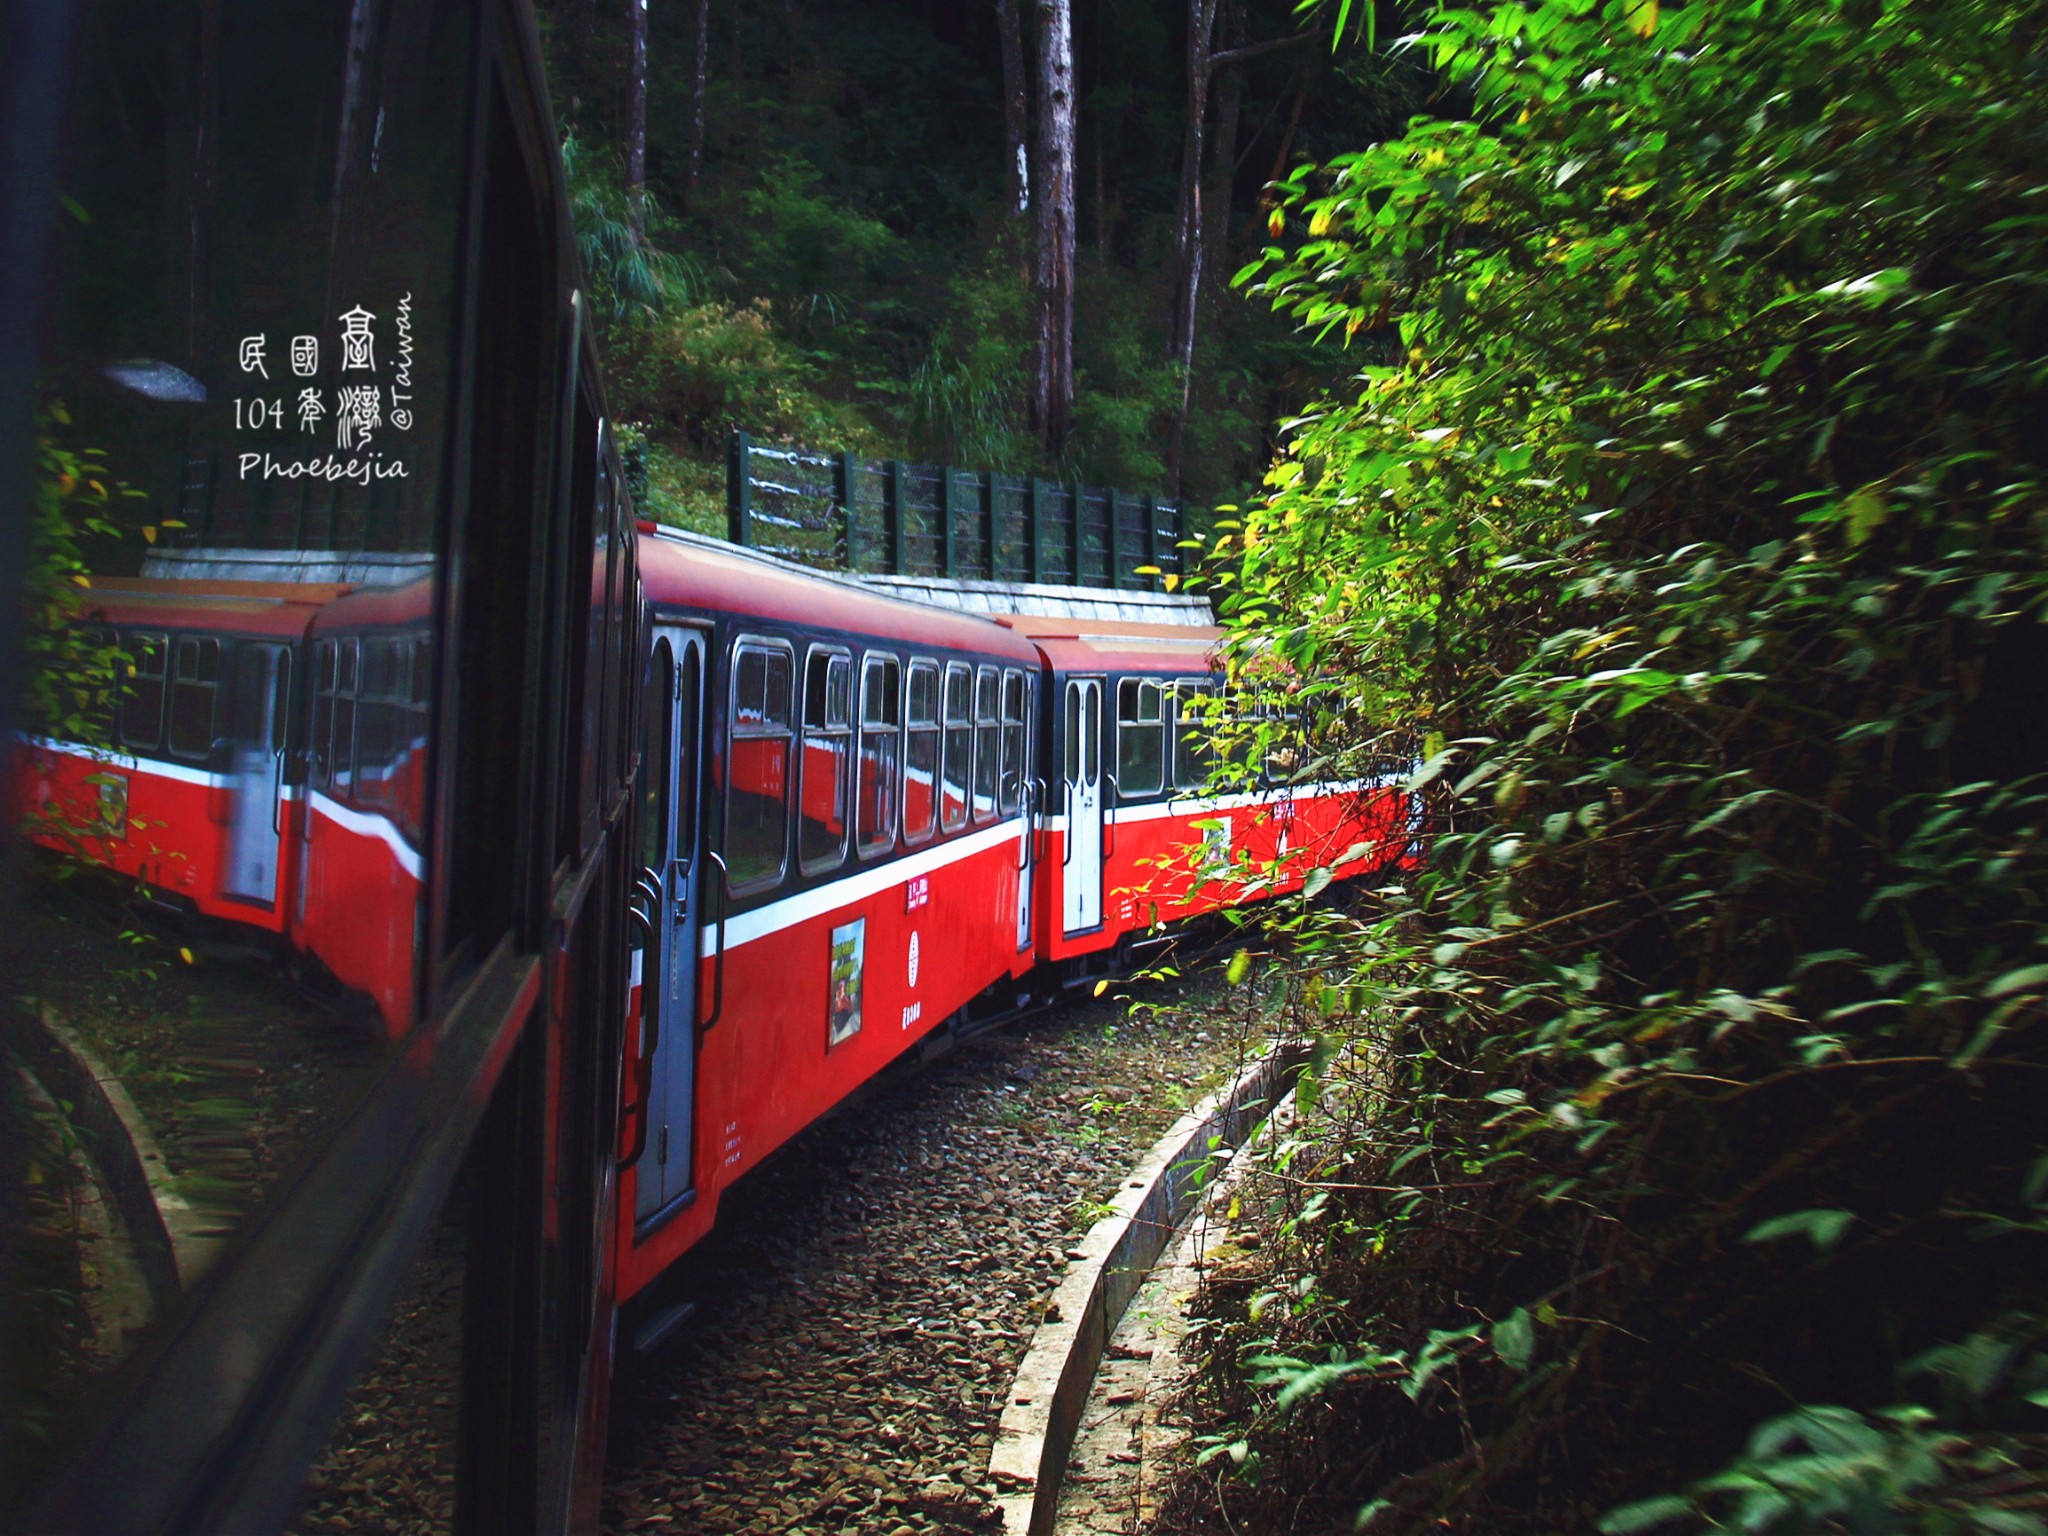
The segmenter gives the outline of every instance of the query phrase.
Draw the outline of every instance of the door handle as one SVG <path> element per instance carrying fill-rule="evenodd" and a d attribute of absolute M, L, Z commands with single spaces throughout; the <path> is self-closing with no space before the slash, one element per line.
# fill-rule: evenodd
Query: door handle
<path fill-rule="evenodd" d="M 1023 825 L 1019 848 L 1017 870 L 1021 873 L 1030 868 L 1034 831 L 1033 801 L 1034 797 L 1034 781 L 1027 779 L 1022 783 L 1022 813 Z"/>
<path fill-rule="evenodd" d="M 726 925 L 729 897 L 727 890 L 728 866 L 719 852 L 707 850 L 705 856 L 717 869 L 718 910 L 713 983 L 713 998 L 710 1014 L 699 1026 L 699 1038 L 718 1023 L 722 1012 L 726 949 Z M 696 964 L 696 957 L 693 953 L 690 964 Z"/>
<path fill-rule="evenodd" d="M 1121 798 L 1121 788 L 1114 772 L 1104 774 L 1113 796 L 1104 808 L 1104 821 L 1108 834 L 1108 841 L 1103 854 L 1105 860 L 1113 858 L 1115 849 L 1116 808 Z"/>
<path fill-rule="evenodd" d="M 650 1123 L 650 1095 L 654 1063 L 659 1044 L 660 1016 L 657 987 L 651 985 L 645 967 L 649 960 L 659 967 L 659 954 L 653 921 L 647 911 L 629 901 L 627 912 L 628 922 L 638 928 L 642 937 L 644 955 L 641 994 L 644 1045 L 639 1052 L 636 1067 L 636 1101 L 629 1149 L 621 1152 L 620 1165 L 627 1168 L 637 1163 L 645 1151 Z"/>
<path fill-rule="evenodd" d="M 1063 798 L 1064 818 L 1066 823 L 1062 864 L 1063 868 L 1072 862 L 1075 839 L 1075 827 L 1074 808 L 1076 803 L 1075 784 L 1073 780 L 1063 780 Z"/>

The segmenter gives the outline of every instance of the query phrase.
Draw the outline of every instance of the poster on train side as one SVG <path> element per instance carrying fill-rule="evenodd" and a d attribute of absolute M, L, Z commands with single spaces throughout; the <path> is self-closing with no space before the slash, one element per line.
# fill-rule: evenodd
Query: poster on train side
<path fill-rule="evenodd" d="M 859 1032 L 862 1025 L 862 1003 L 864 968 L 864 918 L 858 918 L 832 930 L 828 995 L 828 1049 L 839 1045 Z"/>

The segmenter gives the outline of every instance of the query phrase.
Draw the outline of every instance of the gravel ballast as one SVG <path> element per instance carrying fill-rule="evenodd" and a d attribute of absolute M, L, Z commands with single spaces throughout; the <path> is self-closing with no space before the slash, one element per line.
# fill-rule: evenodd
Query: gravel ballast
<path fill-rule="evenodd" d="M 1077 1238 L 1157 1136 L 1254 1053 L 1242 998 L 1214 982 L 1134 989 L 1139 1009 L 1113 998 L 1071 1004 L 970 1042 L 948 1059 L 817 1127 L 723 1200 L 718 1231 L 686 1259 L 667 1290 L 700 1306 L 696 1315 L 648 1357 L 624 1364 L 614 1403 L 604 1529 L 609 1532 L 856 1532 L 890 1536 L 1000 1528 L 986 1465 L 1005 1391 Z"/>

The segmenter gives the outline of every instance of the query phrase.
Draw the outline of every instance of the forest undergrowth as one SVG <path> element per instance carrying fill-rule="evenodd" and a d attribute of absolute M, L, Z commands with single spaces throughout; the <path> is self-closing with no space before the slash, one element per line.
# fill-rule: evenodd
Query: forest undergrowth
<path fill-rule="evenodd" d="M 1309 327 L 1400 342 L 1293 423 L 1266 497 L 1222 538 L 1243 677 L 1265 653 L 1285 660 L 1314 779 L 1396 769 L 1427 809 L 1426 853 L 1361 906 L 1290 905 L 1258 932 L 1259 964 L 1285 970 L 1322 1041 L 1322 1098 L 1283 1150 L 1265 1239 L 1211 1285 L 1215 1330 L 1193 1404 L 1204 1433 L 1168 1526 L 1207 1532 L 2048 1532 L 2048 916 L 2048 511 L 2040 464 L 2048 411 L 2048 9 L 2004 0 L 1829 0 L 1810 6 L 1522 0 L 1433 12 L 1411 46 L 1474 89 L 1477 111 L 1294 174 L 1272 219 L 1273 245 L 1239 280 Z"/>

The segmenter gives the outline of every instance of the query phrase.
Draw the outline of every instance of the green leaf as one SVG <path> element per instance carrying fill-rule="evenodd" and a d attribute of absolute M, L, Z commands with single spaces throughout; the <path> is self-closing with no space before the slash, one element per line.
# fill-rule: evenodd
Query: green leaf
<path fill-rule="evenodd" d="M 1802 1235 L 1808 1238 L 1819 1252 L 1830 1249 L 1839 1242 L 1855 1219 L 1853 1212 L 1837 1209 L 1809 1209 L 1783 1214 L 1760 1223 L 1744 1234 L 1743 1241 L 1751 1244 L 1774 1241 L 1787 1236 Z"/>
<path fill-rule="evenodd" d="M 1534 1326 L 1526 1309 L 1518 1308 L 1495 1324 L 1492 1334 L 1492 1341 L 1496 1353 L 1503 1362 L 1517 1372 L 1526 1371 L 1533 1358 L 1535 1339 Z"/>
<path fill-rule="evenodd" d="M 1690 1501 L 1674 1495 L 1664 1495 L 1622 1506 L 1602 1516 L 1595 1528 L 1605 1536 L 1628 1536 L 1632 1533 L 1646 1531 L 1693 1514 L 1694 1508 Z"/>
<path fill-rule="evenodd" d="M 1312 899 L 1318 895 L 1330 885 L 1334 877 L 1334 871 L 1327 867 L 1317 867 L 1310 870 L 1304 882 L 1303 890 L 1305 897 Z"/>

